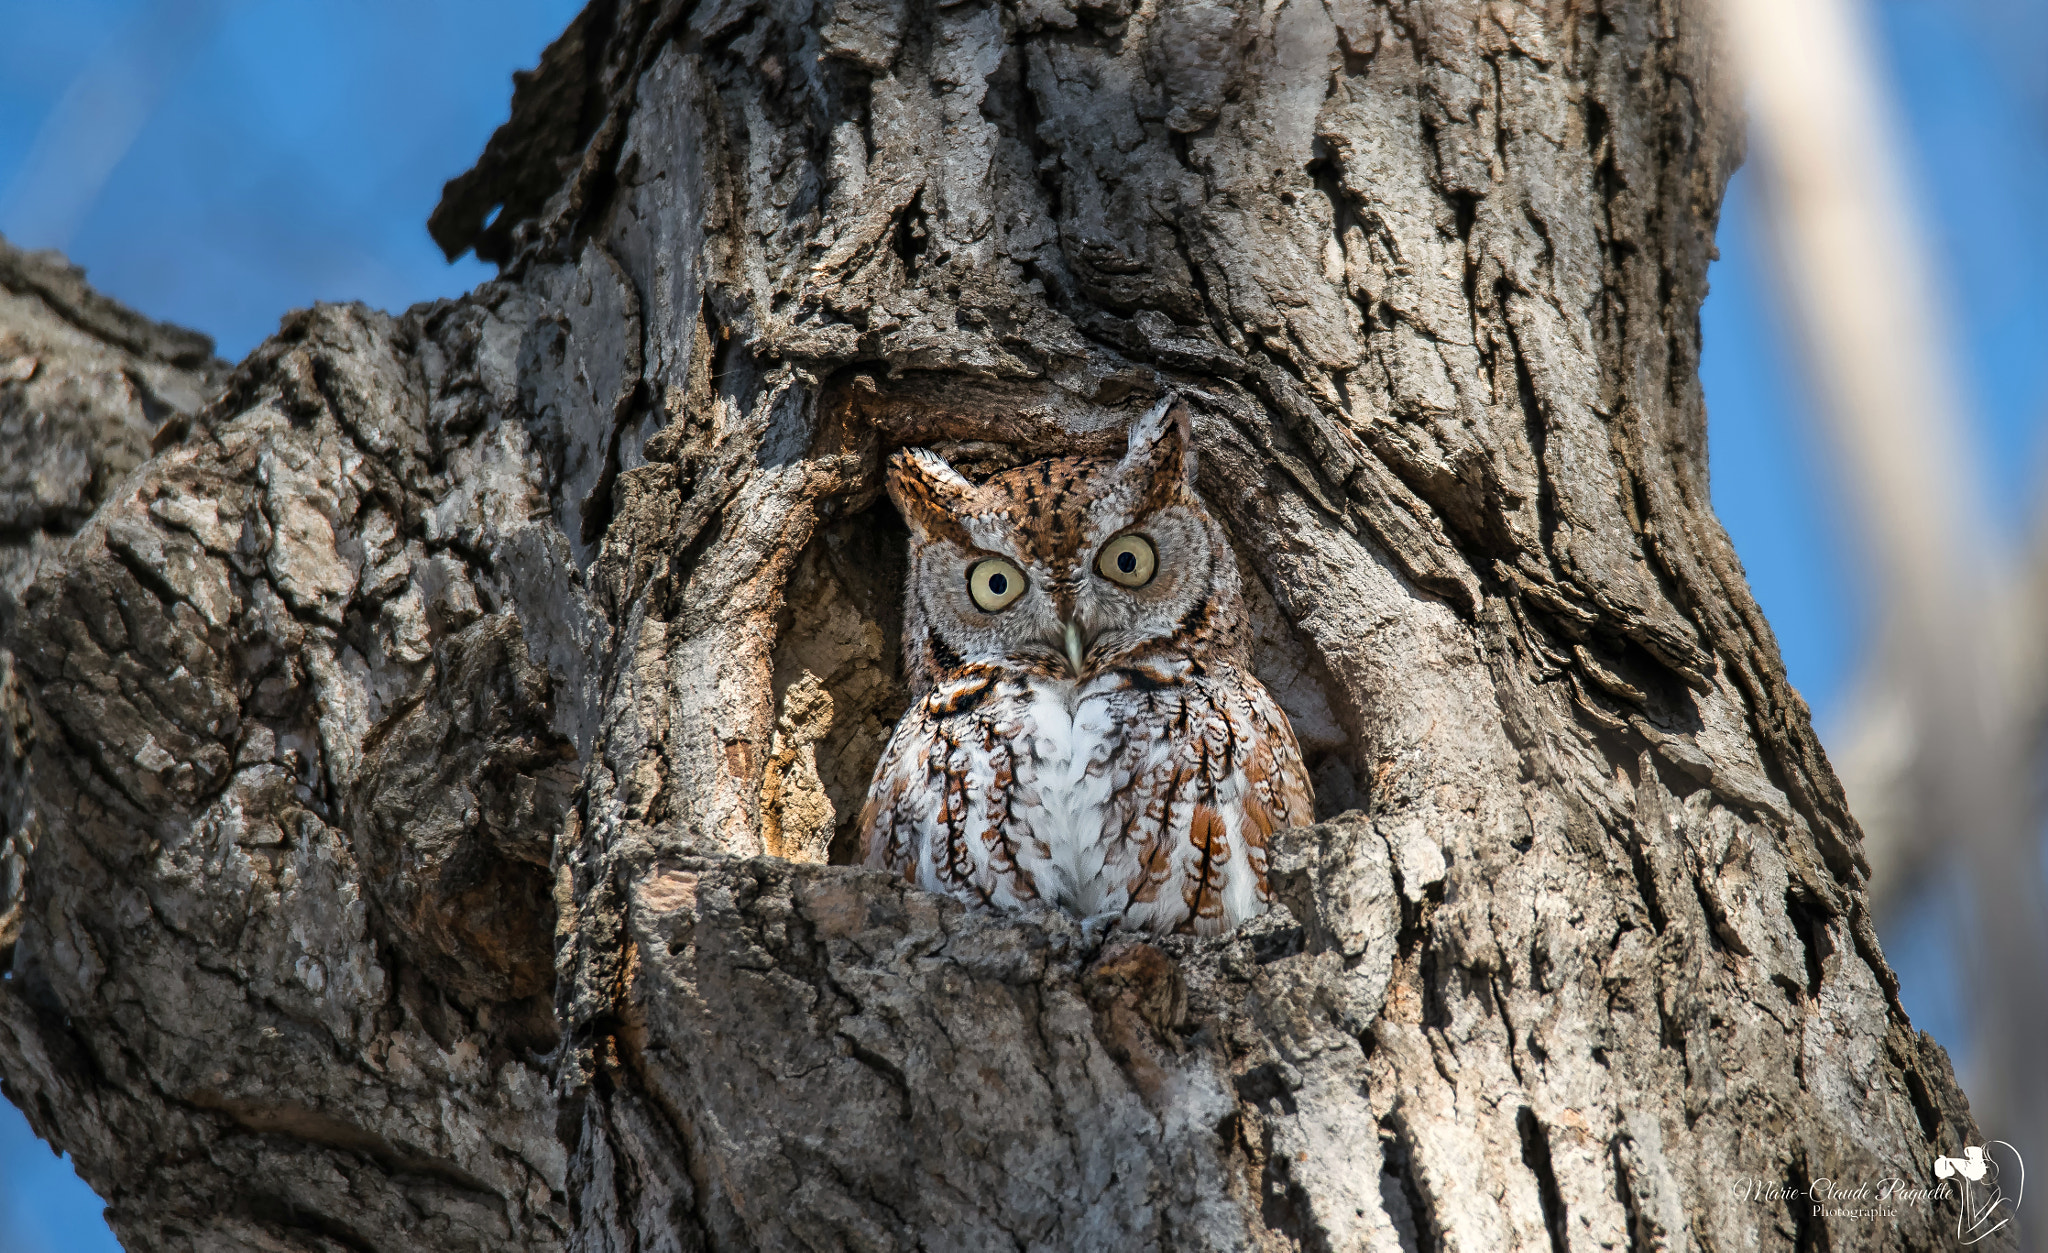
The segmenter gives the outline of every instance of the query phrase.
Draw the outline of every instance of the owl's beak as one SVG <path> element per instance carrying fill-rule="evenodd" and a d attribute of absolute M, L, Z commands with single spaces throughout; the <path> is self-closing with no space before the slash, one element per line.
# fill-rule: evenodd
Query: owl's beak
<path fill-rule="evenodd" d="M 1069 619 L 1065 625 L 1064 639 L 1066 656 L 1070 666 L 1071 674 L 1077 678 L 1082 676 L 1084 645 L 1080 627 L 1076 621 Z"/>

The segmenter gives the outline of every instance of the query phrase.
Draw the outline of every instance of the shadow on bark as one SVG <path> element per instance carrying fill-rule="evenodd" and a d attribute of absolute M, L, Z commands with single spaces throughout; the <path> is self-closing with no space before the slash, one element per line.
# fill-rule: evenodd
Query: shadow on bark
<path fill-rule="evenodd" d="M 1729 1179 L 1909 1177 L 1976 1133 L 1941 1051 L 1909 1027 L 1868 923 L 1855 830 L 1706 498 L 1696 309 L 1737 128 L 1694 12 L 1423 5 L 862 4 L 594 5 L 518 91 L 509 125 L 436 216 L 438 240 L 508 257 L 501 281 L 395 318 L 344 305 L 298 313 L 25 581 L 3 671 L 10 977 L 0 984 L 0 1075 L 41 1133 L 70 1150 L 135 1248 L 1317 1248 L 1780 1247 L 1862 1231 L 1741 1199 Z M 904 698 L 897 654 L 902 529 L 878 497 L 884 455 L 920 443 L 977 472 L 1048 454 L 1116 451 L 1130 415 L 1170 387 L 1194 408 L 1202 494 L 1233 536 L 1257 624 L 1256 666 L 1309 749 L 1325 823 L 1278 836 L 1272 871 L 1285 906 L 1226 940 L 1104 938 L 1061 916 L 979 914 L 844 863 L 865 774 Z M 1894 1247 L 1934 1247 L 1948 1216 L 1923 1207 L 1885 1230 Z"/>

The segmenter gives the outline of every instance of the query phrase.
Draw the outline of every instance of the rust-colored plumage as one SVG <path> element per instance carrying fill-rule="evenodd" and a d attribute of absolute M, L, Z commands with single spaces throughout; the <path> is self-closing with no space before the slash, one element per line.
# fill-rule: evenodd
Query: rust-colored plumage
<path fill-rule="evenodd" d="M 1288 721 L 1248 668 L 1246 615 L 1228 542 L 1193 490 L 1193 439 L 1186 410 L 1157 408 L 1134 425 L 1122 459 L 1061 458 L 1032 463 L 973 485 L 928 451 L 898 453 L 889 491 L 914 532 L 904 645 L 916 700 L 899 724 L 878 768 L 861 822 L 867 860 L 926 888 L 999 908 L 1049 901 L 1086 917 L 1111 916 L 1136 929 L 1217 934 L 1266 908 L 1266 846 L 1273 830 L 1313 820 L 1307 776 Z"/>

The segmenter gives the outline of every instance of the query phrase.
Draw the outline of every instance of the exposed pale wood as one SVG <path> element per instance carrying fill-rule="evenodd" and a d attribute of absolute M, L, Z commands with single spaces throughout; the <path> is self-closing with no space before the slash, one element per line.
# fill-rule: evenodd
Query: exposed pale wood
<path fill-rule="evenodd" d="M 1701 17 L 1686 5 L 1021 4 L 595 5 L 515 102 L 510 128 L 436 221 L 458 249 L 504 199 L 505 280 L 397 319 L 333 306 L 301 315 L 238 370 L 195 437 L 130 477 L 24 594 L 14 647 L 22 727 L 7 756 L 29 858 L 12 979 L 0 985 L 0 1072 L 41 1131 L 70 1148 L 134 1248 L 1566 1248 L 1935 1247 L 1954 1214 L 1902 1205 L 1896 1226 L 1854 1226 L 1736 1186 L 1923 1174 L 1932 1151 L 1976 1134 L 1941 1051 L 1908 1025 L 1867 920 L 1857 833 L 1707 501 L 1696 315 L 1737 127 Z M 899 524 L 878 492 L 888 450 L 935 443 L 961 466 L 1116 447 L 1130 415 L 1173 386 L 1195 407 L 1202 487 L 1252 576 L 1260 669 L 1303 733 L 1327 823 L 1277 837 L 1278 911 L 1229 939 L 1137 944 L 1050 916 L 981 915 L 832 860 L 850 796 L 895 704 Z M 551 839 L 551 937 L 536 933 L 535 850 Z M 534 943 L 553 942 L 553 996 L 527 995 Z"/>

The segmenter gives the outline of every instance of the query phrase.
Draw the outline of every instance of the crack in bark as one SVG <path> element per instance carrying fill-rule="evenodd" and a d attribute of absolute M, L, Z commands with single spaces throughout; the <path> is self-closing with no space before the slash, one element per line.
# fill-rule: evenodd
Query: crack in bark
<path fill-rule="evenodd" d="M 94 967 L 140 1016 L 173 1014 L 131 970 L 225 975 L 233 1029 L 179 1029 L 223 1056 L 262 1056 L 295 1101 L 397 1144 L 497 1143 L 447 1158 L 502 1198 L 510 1238 L 456 1226 L 448 1248 L 614 1245 L 779 1243 L 1487 1248 L 1522 1241 L 1783 1247 L 1773 1215 L 1704 1194 L 1679 1235 L 1666 1160 L 1784 1178 L 1756 1128 L 1775 1118 L 1821 1173 L 1877 1142 L 1903 1155 L 1970 1125 L 1939 1052 L 1910 1034 L 1857 895 L 1853 831 L 1703 495 L 1703 416 L 1690 375 L 1710 219 L 1736 140 L 1690 76 L 1717 72 L 1687 12 L 1628 22 L 1426 5 L 968 8 L 842 0 L 825 14 L 744 0 L 729 5 L 598 4 L 520 87 L 513 121 L 443 205 L 504 244 L 503 281 L 400 322 L 309 314 L 246 364 L 175 455 L 207 458 L 284 544 L 283 500 L 236 457 L 290 448 L 330 495 L 338 545 L 393 517 L 390 553 L 452 567 L 555 675 L 539 716 L 573 725 L 585 772 L 557 831 L 519 833 L 518 860 L 551 846 L 556 1050 L 528 1072 L 527 1008 L 468 1005 L 405 959 L 392 912 L 363 905 L 358 812 L 337 802 L 435 701 L 443 666 L 378 659 L 407 611 L 430 642 L 466 625 L 406 607 L 407 578 L 330 594 L 268 568 L 268 550 L 232 553 L 233 639 L 203 643 L 237 665 L 233 748 L 318 777 L 234 802 L 264 821 L 317 812 L 324 825 L 245 849 L 214 795 L 206 854 L 126 858 L 125 746 L 67 712 L 33 758 L 41 828 L 0 834 L 0 856 L 34 859 L 13 959 L 50 976 L 34 992 L 115 1038 L 123 1066 L 164 1081 L 156 1098 L 29 1060 L 22 980 L 0 982 L 0 1066 L 48 1124 L 80 1129 L 81 1165 L 137 1201 L 247 1176 L 246 1135 L 213 1139 L 174 1185 L 135 1175 L 83 1098 L 148 1126 L 163 1092 L 195 1086 L 71 986 Z M 894 446 L 979 440 L 1007 460 L 1113 448 L 1122 418 L 1171 386 L 1201 410 L 1202 483 L 1284 621 L 1262 650 L 1365 787 L 1354 824 L 1313 829 L 1298 917 L 1207 945 L 1163 943 L 1188 998 L 1187 1022 L 1162 1027 L 1066 921 L 966 913 L 864 871 L 756 860 L 783 658 L 821 625 L 776 617 L 821 519 L 868 528 L 881 456 Z M 366 1169 L 353 1202 L 279 1193 L 383 1249 L 419 1231 Z M 352 1103 L 390 1082 L 377 1067 L 435 1066 L 449 1121 L 413 1126 Z M 129 552 L 101 635 L 149 632 L 178 579 Z M 1846 1048 L 1886 1042 L 1866 1089 L 1842 1090 L 1802 1043 L 1818 1014 Z M 1167 63 L 1207 32 L 1231 68 L 1210 87 Z M 194 716 L 142 691 L 124 718 L 166 729 Z M 657 401 L 668 421 L 631 471 L 632 420 Z M 566 309 L 577 273 L 619 284 L 608 305 Z M 199 818 L 182 799 L 150 829 L 175 845 Z M 328 962 L 318 995 L 269 950 Z M 549 343 L 598 371 L 572 396 Z M 535 764 L 519 754 L 474 785 L 510 789 Z M 197 936 L 142 961 L 133 935 Z M 1807 1086 L 1794 1107 L 1766 1084 L 1790 1070 Z M 449 828 L 499 839 L 496 811 Z M 284 912 L 327 947 L 280 939 Z M 291 429 L 255 428 L 263 405 L 291 413 Z M 865 608 L 832 630 L 890 630 Z M 822 265 L 810 243 L 828 234 L 849 252 Z M 49 578 L 84 580 L 76 551 Z"/>

